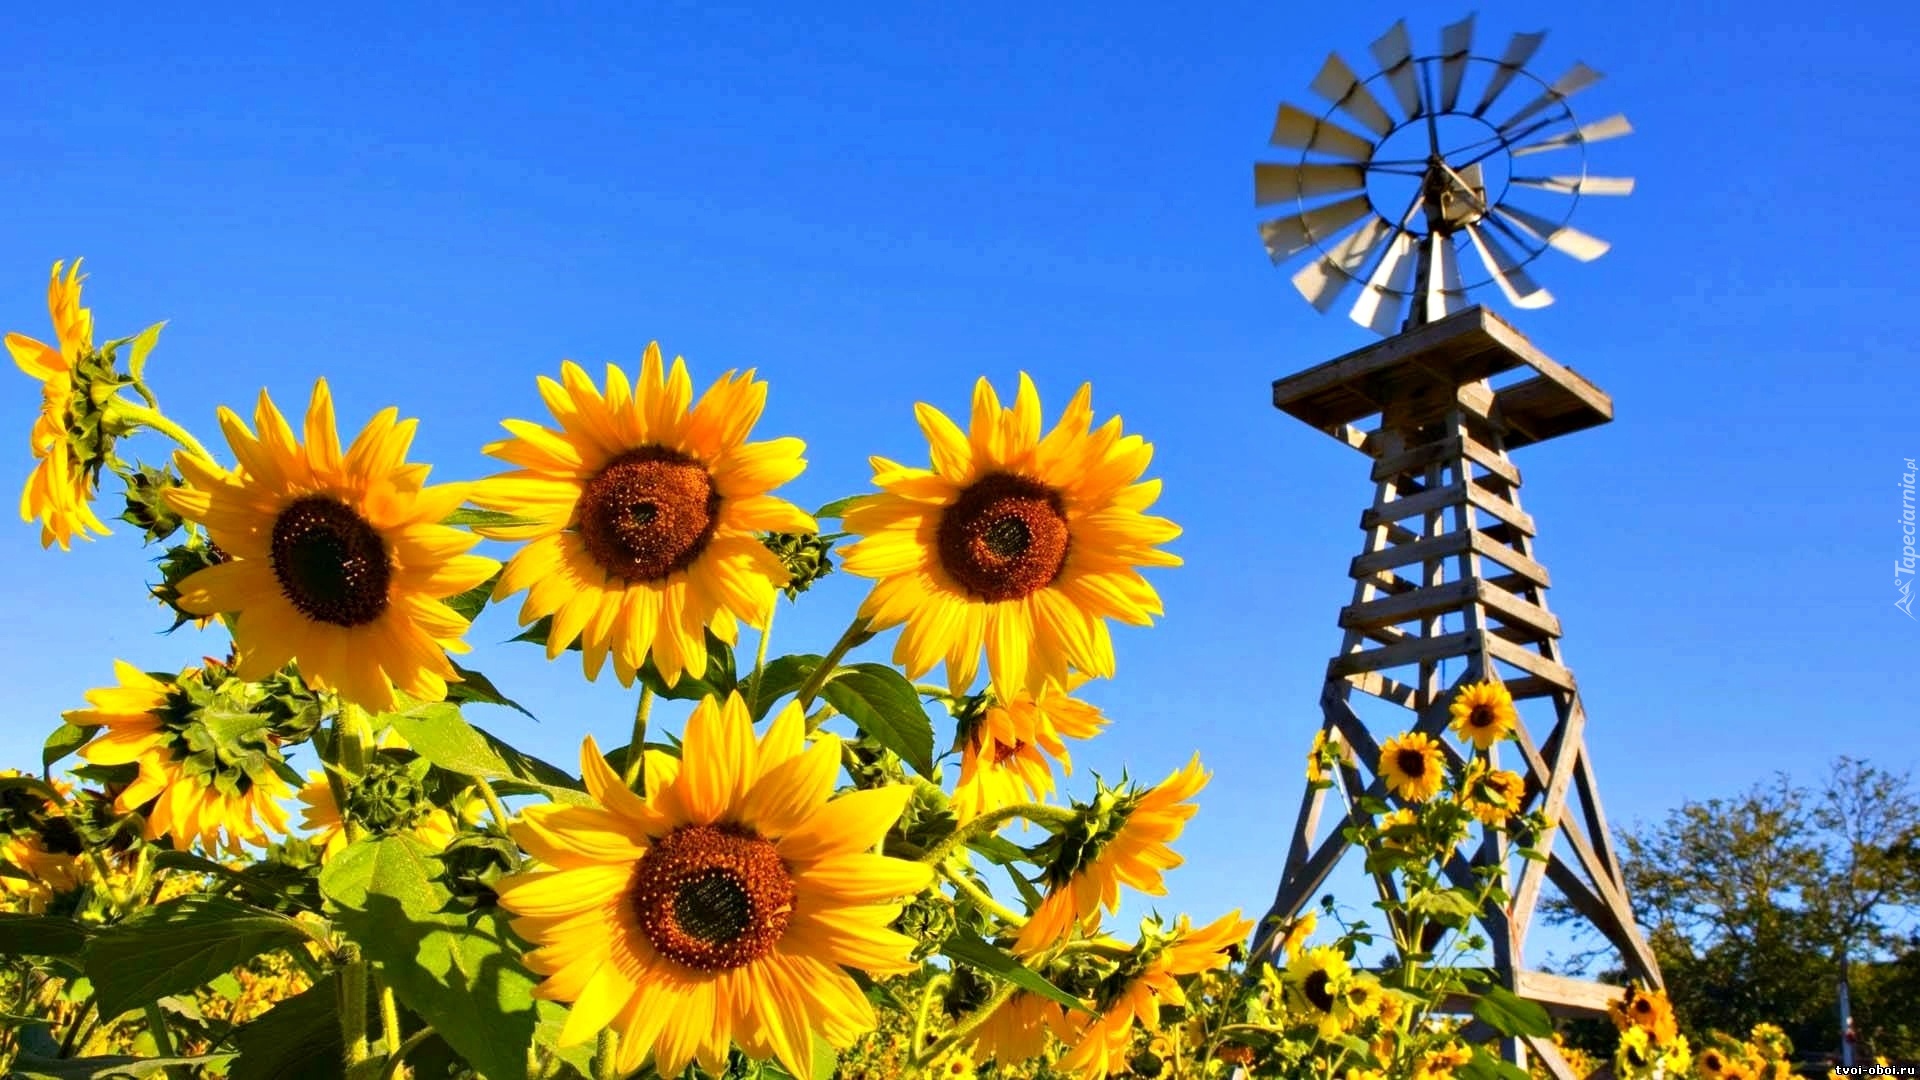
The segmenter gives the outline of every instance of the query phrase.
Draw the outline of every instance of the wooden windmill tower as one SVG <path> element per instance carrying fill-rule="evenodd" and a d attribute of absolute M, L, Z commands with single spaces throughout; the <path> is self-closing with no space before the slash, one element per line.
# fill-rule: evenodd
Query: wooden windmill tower
<path fill-rule="evenodd" d="M 1326 738 L 1351 749 L 1352 764 L 1334 777 L 1351 798 L 1388 794 L 1376 771 L 1380 738 L 1353 708 L 1359 694 L 1405 711 L 1387 734 L 1409 728 L 1445 741 L 1453 687 L 1493 676 L 1504 680 L 1522 716 L 1517 742 L 1499 748 L 1527 781 L 1525 809 L 1542 809 L 1558 826 L 1536 844 L 1550 861 L 1519 861 L 1493 835 L 1445 868 L 1456 882 L 1471 883 L 1473 865 L 1500 866 L 1511 902 L 1484 920 L 1497 981 L 1562 1015 L 1591 1015 L 1619 996 L 1618 988 L 1524 969 L 1523 944 L 1548 880 L 1618 949 L 1632 978 L 1659 986 L 1658 966 L 1631 914 L 1584 739 L 1586 713 L 1560 644 L 1563 627 L 1547 606 L 1548 572 L 1534 554 L 1535 520 L 1522 510 L 1512 451 L 1610 421 L 1611 399 L 1589 381 L 1545 356 L 1505 321 L 1467 300 L 1476 285 L 1494 283 L 1515 308 L 1541 307 L 1552 300 L 1525 268 L 1549 247 L 1584 261 L 1599 257 L 1608 245 L 1565 224 L 1582 196 L 1628 194 L 1632 181 L 1586 173 L 1585 145 L 1631 131 L 1623 116 L 1579 126 L 1566 100 L 1600 77 L 1579 63 L 1551 85 L 1524 70 L 1545 34 L 1516 34 L 1498 59 L 1473 55 L 1471 18 L 1444 29 L 1440 54 L 1416 57 L 1403 21 L 1371 45 L 1380 72 L 1363 80 L 1336 54 L 1329 57 L 1311 86 L 1331 106 L 1318 115 L 1282 104 L 1270 142 L 1299 152 L 1296 162 L 1255 166 L 1257 203 L 1293 203 L 1292 213 L 1261 224 L 1274 263 L 1313 256 L 1291 280 L 1323 312 L 1357 285 L 1352 317 L 1387 339 L 1275 382 L 1275 407 L 1367 455 L 1376 496 L 1360 520 L 1367 539 L 1350 567 L 1354 598 L 1339 614 L 1342 644 L 1328 666 L 1320 702 Z M 1289 919 L 1311 904 L 1348 848 L 1343 812 L 1322 787 L 1304 797 L 1270 916 Z M 1533 1046 L 1563 1078 L 1572 1075 L 1550 1044 Z M 1508 89 L 1524 90 L 1527 102 L 1511 113 L 1496 104 Z M 1442 663 L 1462 665 L 1453 686 L 1442 684 Z"/>

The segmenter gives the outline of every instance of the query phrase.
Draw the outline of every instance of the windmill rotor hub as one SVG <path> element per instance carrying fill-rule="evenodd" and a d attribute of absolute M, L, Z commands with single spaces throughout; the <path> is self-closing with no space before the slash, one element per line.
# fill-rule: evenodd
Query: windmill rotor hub
<path fill-rule="evenodd" d="M 1567 224 L 1583 195 L 1628 195 L 1632 179 L 1588 174 L 1586 145 L 1632 132 L 1621 115 L 1581 125 L 1566 101 L 1601 78 L 1579 62 L 1550 84 L 1526 70 L 1545 33 L 1514 34 L 1498 57 L 1473 54 L 1473 17 L 1443 28 L 1439 52 L 1416 56 L 1404 19 L 1370 46 L 1379 71 L 1363 79 L 1337 53 L 1328 57 L 1310 87 L 1327 105 L 1314 111 L 1282 103 L 1269 143 L 1299 152 L 1295 162 L 1255 165 L 1256 205 L 1280 207 L 1283 215 L 1261 223 L 1262 238 L 1276 265 L 1306 255 L 1309 263 L 1292 276 L 1296 289 L 1323 313 L 1356 284 L 1361 292 L 1351 318 L 1386 336 L 1405 324 L 1421 324 L 1467 307 L 1470 290 L 1494 283 L 1516 308 L 1543 307 L 1553 300 L 1526 268 L 1550 248 L 1585 262 L 1598 257 L 1609 245 Z"/>

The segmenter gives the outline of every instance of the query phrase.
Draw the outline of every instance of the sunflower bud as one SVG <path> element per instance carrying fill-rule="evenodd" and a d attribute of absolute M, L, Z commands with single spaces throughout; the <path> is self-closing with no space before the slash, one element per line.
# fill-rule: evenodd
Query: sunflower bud
<path fill-rule="evenodd" d="M 1130 1073 L 1139 1077 L 1158 1077 L 1164 1064 L 1164 1059 L 1148 1047 L 1135 1052 L 1127 1061 L 1127 1068 Z"/>
<path fill-rule="evenodd" d="M 941 1003 L 942 1010 L 949 1019 L 957 1020 L 969 1015 L 982 1006 L 990 998 L 994 988 L 991 982 L 972 968 L 961 965 L 955 965 Z"/>
<path fill-rule="evenodd" d="M 169 633 L 190 621 L 203 627 L 211 618 L 186 611 L 179 606 L 180 595 L 179 587 L 189 576 L 225 561 L 225 553 L 204 536 L 194 535 L 185 543 L 171 547 L 158 561 L 162 576 L 162 583 L 150 587 L 150 595 L 175 613 L 175 622 L 167 629 Z"/>
<path fill-rule="evenodd" d="M 912 960 L 919 961 L 935 953 L 956 930 L 956 920 L 953 902 L 941 895 L 934 893 L 920 895 L 907 904 L 892 925 L 894 930 L 914 939 L 917 943 L 912 953 Z"/>
<path fill-rule="evenodd" d="M 184 520 L 166 503 L 165 492 L 182 487 L 184 483 L 167 469 L 141 465 L 136 471 L 126 476 L 126 509 L 120 519 L 143 530 L 147 543 L 156 543 L 165 540 L 178 530 Z"/>
<path fill-rule="evenodd" d="M 761 542 L 779 558 L 791 577 L 783 590 L 791 602 L 816 581 L 833 572 L 834 568 L 829 555 L 833 543 L 815 534 L 783 533 L 766 533 L 761 536 Z"/>
<path fill-rule="evenodd" d="M 346 816 L 379 836 L 413 828 L 434 809 L 425 800 L 424 778 L 429 764 L 424 758 L 403 765 L 383 755 L 370 763 L 365 773 L 346 792 Z"/>

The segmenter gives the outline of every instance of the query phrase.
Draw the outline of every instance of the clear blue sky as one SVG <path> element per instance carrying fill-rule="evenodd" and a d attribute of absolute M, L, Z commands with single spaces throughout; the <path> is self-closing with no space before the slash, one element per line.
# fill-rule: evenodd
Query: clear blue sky
<path fill-rule="evenodd" d="M 1373 340 L 1361 328 L 1306 307 L 1260 249 L 1249 181 L 1280 100 L 1299 101 L 1328 49 L 1356 63 L 1403 9 L 1365 5 L 978 4 L 945 13 L 893 4 L 789 14 L 784 5 L 605 5 L 508 19 L 444 3 L 164 15 L 134 5 L 47 8 L 13 23 L 0 88 L 0 186 L 9 208 L 0 252 L 0 325 L 44 337 L 47 266 L 84 254 L 101 338 L 171 319 L 148 372 L 168 411 L 210 437 L 217 402 L 247 407 L 263 385 L 295 408 L 324 373 L 349 425 L 392 403 L 422 421 L 415 454 L 448 480 L 484 476 L 499 417 L 543 418 L 533 379 L 566 359 L 634 365 L 649 338 L 688 358 L 701 385 L 726 368 L 757 366 L 773 387 L 760 434 L 805 437 L 811 468 L 787 491 L 807 507 L 866 488 L 866 454 L 924 461 L 911 403 L 964 411 L 973 379 L 1035 375 L 1051 418 L 1079 382 L 1152 442 L 1185 567 L 1155 575 L 1168 615 L 1153 631 L 1118 629 L 1119 680 L 1088 690 L 1113 718 L 1112 734 L 1075 754 L 1082 766 L 1158 779 L 1197 749 L 1215 771 L 1164 908 L 1264 910 L 1283 854 L 1368 487 L 1364 459 L 1272 409 L 1270 381 Z M 1539 268 L 1556 306 L 1507 315 L 1541 347 L 1614 395 L 1615 423 L 1517 455 L 1591 721 L 1588 739 L 1616 825 L 1788 770 L 1810 781 L 1842 752 L 1911 769 L 1920 625 L 1893 608 L 1902 458 L 1919 454 L 1909 178 L 1915 175 L 1916 17 L 1902 6 L 1758 3 L 1707 10 L 1630 0 L 1603 6 L 1484 5 L 1478 18 L 1483 52 L 1515 30 L 1552 29 L 1537 64 L 1549 78 L 1580 58 L 1609 76 L 1575 101 L 1585 119 L 1626 112 L 1638 134 L 1593 148 L 1596 171 L 1639 178 L 1632 199 L 1588 201 L 1577 222 L 1616 246 L 1592 266 L 1549 255 Z M 19 523 L 0 532 L 9 579 L 0 676 L 16 688 L 0 738 L 0 759 L 31 767 L 46 729 L 120 658 L 172 669 L 222 646 L 166 625 L 139 587 L 154 575 L 132 529 L 62 556 Z M 571 763 L 582 733 L 623 742 L 631 696 L 509 639 L 517 603 L 481 618 L 475 662 L 543 721 L 483 709 L 476 718 L 534 753 Z M 775 651 L 823 649 L 865 589 L 841 574 L 779 616 Z M 15 432 L 8 484 L 23 481 L 37 389 L 1 373 L 0 429 Z M 1434 9 L 1411 25 L 1423 52 L 1462 10 Z"/>

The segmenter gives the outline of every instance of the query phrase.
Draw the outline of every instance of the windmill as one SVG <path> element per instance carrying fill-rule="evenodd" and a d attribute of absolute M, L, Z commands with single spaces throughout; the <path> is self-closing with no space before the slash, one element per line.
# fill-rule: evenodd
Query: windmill
<path fill-rule="evenodd" d="M 1533 264 L 1549 250 L 1585 262 L 1606 252 L 1608 244 L 1567 224 L 1583 197 L 1627 195 L 1632 180 L 1587 173 L 1586 147 L 1631 131 L 1623 116 L 1581 125 L 1567 101 L 1601 77 L 1580 63 L 1549 84 L 1526 70 L 1546 35 L 1514 33 L 1498 59 L 1474 54 L 1472 17 L 1444 28 L 1438 54 L 1416 56 L 1404 20 L 1371 45 L 1380 71 L 1362 80 L 1338 54 L 1329 57 L 1310 86 L 1329 106 L 1317 114 L 1283 103 L 1270 142 L 1299 152 L 1293 163 L 1255 165 L 1256 203 L 1291 210 L 1259 226 L 1275 264 L 1306 257 L 1291 281 L 1323 313 L 1352 293 L 1351 318 L 1386 339 L 1274 382 L 1275 406 L 1369 456 L 1376 495 L 1360 519 L 1366 541 L 1349 568 L 1354 598 L 1339 614 L 1343 643 L 1328 665 L 1321 693 L 1322 733 L 1352 760 L 1334 776 L 1350 806 L 1363 796 L 1391 800 L 1377 772 L 1380 738 L 1355 709 L 1356 702 L 1394 714 L 1394 731 L 1410 728 L 1440 739 L 1456 769 L 1462 754 L 1447 740 L 1448 706 L 1457 685 L 1498 677 L 1514 697 L 1522 719 L 1514 741 L 1498 749 L 1526 779 L 1525 810 L 1542 809 L 1555 827 L 1532 842 L 1547 860 L 1518 859 L 1496 832 L 1444 867 L 1455 883 L 1472 883 L 1474 867 L 1495 867 L 1509 900 L 1483 918 L 1494 981 L 1564 1017 L 1602 1013 L 1619 988 L 1527 969 L 1523 949 L 1544 885 L 1550 882 L 1618 951 L 1630 978 L 1658 987 L 1659 967 L 1632 915 L 1584 739 L 1586 713 L 1545 596 L 1551 579 L 1535 553 L 1536 522 L 1521 509 L 1513 450 L 1611 421 L 1612 401 L 1594 384 L 1544 355 L 1500 317 L 1468 300 L 1473 290 L 1491 284 L 1517 309 L 1544 307 L 1552 296 L 1533 276 Z M 1269 919 L 1290 919 L 1309 906 L 1349 847 L 1342 819 L 1323 829 L 1327 789 L 1309 787 L 1300 807 Z M 1507 1040 L 1502 1054 L 1518 1065 L 1531 1049 L 1558 1078 L 1574 1075 L 1548 1040 Z M 1252 951 L 1270 956 L 1273 931 L 1265 929 Z M 1449 686 L 1440 673 L 1449 661 L 1464 668 Z"/>

